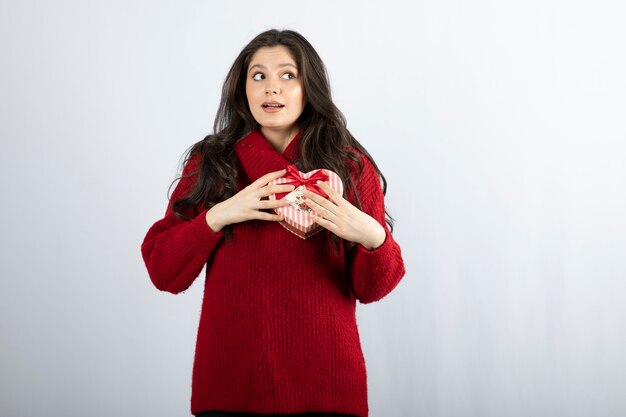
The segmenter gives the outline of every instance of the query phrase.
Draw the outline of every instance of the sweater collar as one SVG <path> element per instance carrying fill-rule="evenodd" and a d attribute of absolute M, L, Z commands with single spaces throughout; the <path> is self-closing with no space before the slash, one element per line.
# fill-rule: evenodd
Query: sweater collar
<path fill-rule="evenodd" d="M 285 149 L 282 154 L 275 150 L 263 135 L 257 129 L 250 133 L 238 141 L 235 145 L 235 152 L 239 160 L 244 171 L 251 182 L 268 173 L 284 169 L 289 165 L 295 162 L 299 157 L 299 140 L 302 133 L 298 132 Z"/>

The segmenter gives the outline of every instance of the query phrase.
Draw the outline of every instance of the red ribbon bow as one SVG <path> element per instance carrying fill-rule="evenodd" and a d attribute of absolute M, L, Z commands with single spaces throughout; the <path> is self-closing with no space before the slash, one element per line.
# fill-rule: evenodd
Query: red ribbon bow
<path fill-rule="evenodd" d="M 293 163 L 286 168 L 287 172 L 282 178 L 289 180 L 279 185 L 292 185 L 296 188 L 303 184 L 307 189 L 325 198 L 329 196 L 315 183 L 318 181 L 329 181 L 329 176 L 321 169 L 310 177 L 305 179 L 300 176 L 300 173 L 295 165 Z M 276 200 L 280 200 L 289 193 L 276 193 Z"/>

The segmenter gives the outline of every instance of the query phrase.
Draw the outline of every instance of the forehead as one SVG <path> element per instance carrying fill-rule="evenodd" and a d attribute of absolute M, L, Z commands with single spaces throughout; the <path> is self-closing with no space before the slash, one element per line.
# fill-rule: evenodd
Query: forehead
<path fill-rule="evenodd" d="M 282 45 L 278 45 L 271 47 L 263 47 L 258 49 L 253 55 L 250 61 L 248 68 L 250 68 L 255 65 L 259 65 L 271 68 L 281 66 L 285 64 L 290 64 L 296 67 L 296 62 L 288 48 Z"/>

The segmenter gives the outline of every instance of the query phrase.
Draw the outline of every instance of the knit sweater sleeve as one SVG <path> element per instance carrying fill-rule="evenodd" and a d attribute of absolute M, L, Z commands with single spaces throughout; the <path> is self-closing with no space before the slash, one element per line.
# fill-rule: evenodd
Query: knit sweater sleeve
<path fill-rule="evenodd" d="M 196 171 L 199 164 L 199 156 L 196 155 L 189 160 L 183 169 L 183 174 L 170 199 L 164 218 L 156 222 L 149 230 L 146 235 L 141 248 L 144 261 L 153 284 L 160 290 L 177 294 L 187 289 L 199 274 L 221 239 L 222 231 L 215 233 L 208 225 L 205 218 L 207 210 L 194 210 L 190 220 L 185 221 L 176 217 L 172 209 L 173 202 L 187 194 L 192 188 L 196 179 Z"/>
<path fill-rule="evenodd" d="M 383 244 L 374 250 L 369 250 L 360 244 L 353 245 L 347 252 L 350 279 L 354 295 L 363 304 L 378 301 L 392 291 L 398 284 L 405 273 L 405 269 L 400 247 L 394 239 L 385 221 L 385 215 L 384 196 L 378 175 L 374 167 L 367 157 L 362 157 L 363 169 L 361 177 L 355 181 L 362 207 L 362 211 L 370 215 L 382 225 L 386 234 Z"/>

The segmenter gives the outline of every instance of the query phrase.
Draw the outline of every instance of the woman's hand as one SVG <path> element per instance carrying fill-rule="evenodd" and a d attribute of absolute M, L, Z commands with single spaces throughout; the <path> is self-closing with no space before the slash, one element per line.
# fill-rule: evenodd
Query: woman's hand
<path fill-rule="evenodd" d="M 316 223 L 332 232 L 341 238 L 352 242 L 359 243 L 367 249 L 372 250 L 381 246 L 386 238 L 386 232 L 379 222 L 370 216 L 355 207 L 327 184 L 318 180 L 317 185 L 324 190 L 330 199 L 326 199 L 312 192 L 307 190 L 303 193 L 304 201 L 313 211 L 312 218 Z"/>
<path fill-rule="evenodd" d="M 258 179 L 246 187 L 230 198 L 217 204 L 207 211 L 206 216 L 206 221 L 210 228 L 216 233 L 227 225 L 252 220 L 281 221 L 283 220 L 282 216 L 275 214 L 262 211 L 260 210 L 273 209 L 289 205 L 289 202 L 285 200 L 270 200 L 264 199 L 272 194 L 279 193 L 290 192 L 294 190 L 294 185 L 268 185 L 269 182 L 283 176 L 287 170 L 282 170 L 269 173 Z"/>

